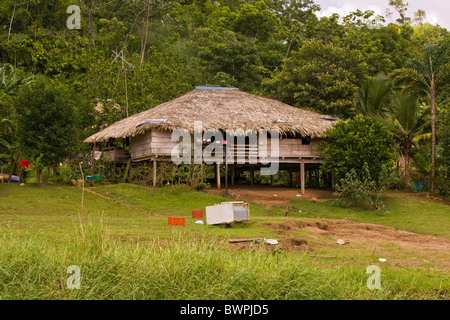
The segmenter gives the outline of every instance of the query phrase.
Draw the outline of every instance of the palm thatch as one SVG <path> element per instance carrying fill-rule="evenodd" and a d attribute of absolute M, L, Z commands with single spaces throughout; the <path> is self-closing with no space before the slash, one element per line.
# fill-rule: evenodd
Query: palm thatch
<path fill-rule="evenodd" d="M 203 131 L 214 130 L 234 130 L 235 132 L 261 129 L 278 131 L 282 134 L 290 133 L 317 138 L 330 128 L 334 119 L 309 111 L 290 106 L 279 101 L 246 93 L 234 88 L 211 88 L 197 87 L 189 93 L 145 111 L 123 119 L 89 137 L 84 141 L 89 143 L 106 141 L 112 138 L 120 138 L 131 137 L 141 134 L 150 129 L 167 130 L 185 129 L 192 133 L 194 129 L 194 121 L 202 121 Z M 168 119 L 164 121 L 136 126 L 147 119 Z"/>

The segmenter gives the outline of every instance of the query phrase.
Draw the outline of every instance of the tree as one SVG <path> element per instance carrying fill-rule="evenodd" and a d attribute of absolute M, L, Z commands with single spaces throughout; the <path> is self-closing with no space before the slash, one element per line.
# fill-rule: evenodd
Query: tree
<path fill-rule="evenodd" d="M 40 164 L 47 166 L 55 166 L 67 157 L 77 138 L 74 100 L 68 90 L 60 84 L 54 82 L 44 78 L 40 78 L 35 84 L 25 88 L 18 96 L 17 101 L 18 125 L 18 140 L 24 154 L 29 158 L 36 159 L 40 159 Z M 40 185 L 40 178 L 41 168 L 37 168 L 37 184 Z"/>
<path fill-rule="evenodd" d="M 359 90 L 356 95 L 356 101 L 360 112 L 365 115 L 378 115 L 388 106 L 391 93 L 392 93 L 391 86 L 391 82 L 385 74 L 379 73 L 374 78 L 370 78 L 363 82 Z"/>
<path fill-rule="evenodd" d="M 408 3 L 406 3 L 402 0 L 390 0 L 388 4 L 393 7 L 397 11 L 401 18 L 397 19 L 397 23 L 404 24 L 410 21 L 411 19 L 405 15 L 408 8 Z"/>
<path fill-rule="evenodd" d="M 235 27 L 236 31 L 240 32 L 256 40 L 257 38 L 262 40 L 266 40 L 273 30 L 276 24 L 276 19 L 274 15 L 267 9 L 264 1 L 258 1 L 254 4 L 242 4 L 240 8 L 240 12 L 236 16 L 235 23 Z"/>
<path fill-rule="evenodd" d="M 324 140 L 319 144 L 319 149 L 322 153 L 324 170 L 335 174 L 338 180 L 345 178 L 347 173 L 354 169 L 359 179 L 363 180 L 364 174 L 363 170 L 364 164 L 368 164 L 370 177 L 375 181 L 379 180 L 383 164 L 387 168 L 392 168 L 396 157 L 396 151 L 395 142 L 391 133 L 379 122 L 370 118 L 359 115 L 351 119 L 344 121 L 342 120 L 338 122 L 324 134 Z"/>
<path fill-rule="evenodd" d="M 426 112 L 420 112 L 418 101 L 416 96 L 405 95 L 398 93 L 394 95 L 387 111 L 381 113 L 381 116 L 377 117 L 384 126 L 392 132 L 399 148 L 399 152 L 404 160 L 405 189 L 409 191 L 410 185 L 410 180 L 409 169 L 411 154 L 413 147 L 417 146 L 417 140 L 424 132 L 428 124 Z"/>
<path fill-rule="evenodd" d="M 360 52 L 356 50 L 351 50 L 313 40 L 307 42 L 296 52 L 292 52 L 290 57 L 286 59 L 281 70 L 274 75 L 272 79 L 263 82 L 273 97 L 291 105 L 302 108 L 309 108 L 320 113 L 342 117 L 354 116 L 356 107 L 354 97 L 357 90 L 357 85 L 365 78 L 366 65 Z"/>
<path fill-rule="evenodd" d="M 426 16 L 426 12 L 423 10 L 419 9 L 415 14 L 414 21 L 420 23 L 418 24 L 422 24 L 422 23 Z"/>
<path fill-rule="evenodd" d="M 409 67 L 394 71 L 392 75 L 395 85 L 402 85 L 404 90 L 417 92 L 427 94 L 430 101 L 431 117 L 431 135 L 432 139 L 431 158 L 431 186 L 430 191 L 434 192 L 435 167 L 436 159 L 436 125 L 437 121 L 436 114 L 436 101 L 437 97 L 444 89 L 448 88 L 450 81 L 450 51 L 449 40 L 444 40 L 439 42 L 434 42 L 424 45 L 421 56 L 411 61 Z"/>

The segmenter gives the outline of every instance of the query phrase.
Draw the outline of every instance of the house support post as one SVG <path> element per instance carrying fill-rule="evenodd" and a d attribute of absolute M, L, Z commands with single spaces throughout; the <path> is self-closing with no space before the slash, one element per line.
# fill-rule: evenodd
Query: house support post
<path fill-rule="evenodd" d="M 301 193 L 304 194 L 305 194 L 305 168 L 304 159 L 301 159 L 300 167 L 300 171 L 301 189 Z"/>
<path fill-rule="evenodd" d="M 91 169 L 90 167 L 91 176 L 95 175 L 94 174 L 94 165 L 95 159 L 94 155 L 96 148 L 96 142 L 94 142 L 93 147 L 91 153 Z"/>
<path fill-rule="evenodd" d="M 217 162 L 216 167 L 216 173 L 217 189 L 219 190 L 221 189 L 220 172 L 220 162 Z"/>
<path fill-rule="evenodd" d="M 152 178 L 153 188 L 157 187 L 156 186 L 156 176 L 157 164 L 156 160 L 153 160 L 153 180 Z"/>
<path fill-rule="evenodd" d="M 225 185 L 226 195 L 228 195 L 228 164 L 225 158 Z"/>

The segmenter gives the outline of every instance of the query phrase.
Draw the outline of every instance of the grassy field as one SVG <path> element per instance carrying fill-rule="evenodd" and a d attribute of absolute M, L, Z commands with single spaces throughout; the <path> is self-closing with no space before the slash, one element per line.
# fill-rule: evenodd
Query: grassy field
<path fill-rule="evenodd" d="M 334 208 L 330 202 L 292 201 L 293 212 L 285 219 L 283 209 L 250 203 L 251 223 L 234 224 L 230 227 L 199 225 L 190 217 L 193 209 L 199 209 L 228 199 L 203 192 L 197 192 L 171 186 L 156 190 L 128 184 L 101 185 L 91 189 L 95 194 L 85 191 L 83 212 L 81 212 L 81 188 L 57 185 L 46 185 L 42 187 L 0 184 L 0 299 L 447 299 L 450 286 L 448 262 L 450 252 L 443 250 L 450 239 L 448 205 L 418 199 L 402 194 L 393 194 L 386 198 L 386 211 L 382 214 L 360 208 Z M 383 241 L 376 241 L 349 233 L 350 245 L 336 246 L 335 237 L 344 233 L 337 229 L 334 233 L 313 227 L 293 228 L 293 224 L 312 225 L 329 221 L 332 230 L 337 226 L 329 219 L 377 224 L 427 235 L 417 241 L 427 241 L 423 248 L 416 248 L 416 242 L 400 242 L 404 238 L 415 237 L 409 233 L 400 233 L 401 238 L 387 238 L 396 230 L 382 229 Z M 228 243 L 229 238 L 274 238 L 280 240 L 280 246 L 260 245 L 234 246 Z M 367 266 L 376 264 L 381 268 L 381 289 L 370 290 L 367 286 Z M 67 268 L 72 264 L 81 268 L 81 290 L 67 289 Z M 186 227 L 166 225 L 169 215 L 186 217 Z M 380 263 L 379 257 L 387 258 L 388 262 Z"/>

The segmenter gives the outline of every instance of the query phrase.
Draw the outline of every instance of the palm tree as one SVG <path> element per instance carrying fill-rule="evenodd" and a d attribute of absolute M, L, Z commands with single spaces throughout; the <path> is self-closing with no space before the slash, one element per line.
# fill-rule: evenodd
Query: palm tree
<path fill-rule="evenodd" d="M 393 134 L 398 145 L 400 154 L 404 160 L 405 189 L 409 191 L 410 185 L 409 165 L 412 149 L 416 146 L 419 139 L 426 135 L 425 130 L 429 124 L 427 120 L 427 110 L 423 111 L 420 110 L 417 97 L 412 95 L 405 95 L 398 93 L 393 95 L 389 109 L 377 117 Z"/>
<path fill-rule="evenodd" d="M 435 176 L 436 150 L 436 125 L 437 121 L 436 114 L 436 98 L 443 89 L 448 86 L 450 78 L 450 53 L 448 40 L 441 40 L 443 41 L 429 43 L 424 45 L 421 56 L 411 61 L 409 67 L 397 70 L 393 72 L 394 85 L 402 85 L 404 90 L 427 94 L 430 100 L 431 118 L 431 136 L 432 140 L 431 147 L 431 186 L 430 191 L 434 192 L 435 188 L 434 184 Z"/>
<path fill-rule="evenodd" d="M 356 101 L 360 112 L 365 115 L 377 115 L 381 112 L 385 110 L 389 103 L 390 96 L 392 92 L 391 87 L 391 82 L 385 74 L 379 73 L 373 78 L 371 78 L 363 82 L 359 90 L 356 95 Z"/>

